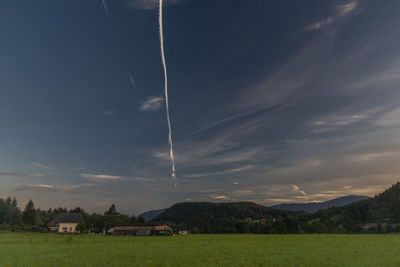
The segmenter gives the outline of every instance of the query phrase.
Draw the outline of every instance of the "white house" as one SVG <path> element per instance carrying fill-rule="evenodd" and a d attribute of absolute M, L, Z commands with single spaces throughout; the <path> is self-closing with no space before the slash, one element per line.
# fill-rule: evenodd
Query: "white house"
<path fill-rule="evenodd" d="M 79 233 L 80 232 L 76 230 L 77 225 L 82 222 L 84 222 L 84 219 L 82 215 L 78 213 L 62 213 L 57 216 L 57 217 L 50 221 L 47 225 L 51 231 L 54 231 L 60 233 L 67 233 L 71 234 L 75 233 Z"/>

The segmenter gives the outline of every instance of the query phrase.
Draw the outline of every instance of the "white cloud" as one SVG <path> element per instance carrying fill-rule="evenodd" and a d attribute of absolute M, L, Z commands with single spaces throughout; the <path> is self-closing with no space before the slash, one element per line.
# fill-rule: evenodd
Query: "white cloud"
<path fill-rule="evenodd" d="M 296 185 L 292 185 L 293 191 L 297 192 L 303 195 L 303 196 L 307 196 L 307 194 Z"/>
<path fill-rule="evenodd" d="M 336 20 L 334 17 L 328 17 L 328 18 L 317 22 L 310 25 L 306 27 L 306 30 L 316 30 L 322 27 L 326 26 L 330 24 Z"/>
<path fill-rule="evenodd" d="M 128 7 L 137 9 L 150 10 L 158 8 L 159 4 L 159 0 L 129 0 L 128 3 Z M 164 0 L 164 3 L 167 4 L 173 4 L 181 2 L 181 0 Z"/>
<path fill-rule="evenodd" d="M 157 110 L 161 107 L 164 100 L 164 97 L 160 96 L 161 97 L 151 97 L 147 100 L 141 103 L 140 110 L 143 111 L 153 111 Z"/>
<path fill-rule="evenodd" d="M 236 173 L 241 172 L 255 168 L 255 166 L 253 165 L 246 165 L 236 168 L 224 171 L 226 172 L 224 173 Z"/>
<path fill-rule="evenodd" d="M 27 185 L 30 187 L 42 188 L 49 189 L 54 189 L 55 187 L 55 186 L 44 184 L 36 184 L 34 185 Z"/>
<path fill-rule="evenodd" d="M 337 15 L 333 16 L 330 16 L 327 18 L 314 23 L 306 27 L 306 30 L 317 30 L 321 28 L 329 25 L 338 20 L 339 18 L 349 14 L 355 10 L 358 6 L 358 2 L 357 1 L 353 1 L 346 4 L 340 5 L 337 6 Z"/>
<path fill-rule="evenodd" d="M 110 180 L 118 179 L 122 178 L 119 176 L 115 176 L 103 174 L 95 174 L 83 173 L 85 174 L 80 174 L 81 177 L 89 178 L 94 179 L 99 179 Z"/>
<path fill-rule="evenodd" d="M 337 8 L 340 16 L 342 16 L 346 15 L 351 12 L 355 10 L 358 6 L 358 2 L 357 1 L 353 1 L 343 5 L 338 5 Z"/>
<path fill-rule="evenodd" d="M 161 152 L 157 151 L 153 153 L 153 156 L 160 159 L 168 161 L 167 160 L 169 161 L 170 159 L 169 153 L 165 152 Z"/>

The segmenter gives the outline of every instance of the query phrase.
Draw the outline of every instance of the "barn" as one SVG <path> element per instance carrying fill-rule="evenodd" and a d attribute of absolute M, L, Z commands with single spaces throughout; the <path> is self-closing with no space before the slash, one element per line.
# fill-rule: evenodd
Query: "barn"
<path fill-rule="evenodd" d="M 172 230 L 167 224 L 149 223 L 140 223 L 136 224 L 118 224 L 113 226 L 113 230 L 112 235 L 135 235 L 139 236 L 156 235 L 172 235 Z"/>

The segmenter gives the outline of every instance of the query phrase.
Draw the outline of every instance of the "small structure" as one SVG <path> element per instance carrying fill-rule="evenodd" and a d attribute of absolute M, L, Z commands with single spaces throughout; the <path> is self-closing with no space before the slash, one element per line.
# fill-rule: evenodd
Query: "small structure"
<path fill-rule="evenodd" d="M 186 227 L 182 227 L 177 229 L 177 233 L 180 235 L 187 235 L 188 233 L 188 229 Z"/>
<path fill-rule="evenodd" d="M 367 223 L 363 225 L 363 229 L 368 231 L 369 230 L 373 229 L 377 229 L 378 224 L 376 223 Z"/>
<path fill-rule="evenodd" d="M 148 223 L 145 223 L 141 224 L 122 224 L 114 225 L 112 235 L 160 235 L 163 233 L 167 232 L 171 232 L 172 234 L 172 229 L 166 224 Z"/>
<path fill-rule="evenodd" d="M 47 225 L 50 230 L 55 232 L 62 233 L 67 233 L 69 234 L 78 233 L 80 232 L 76 230 L 77 225 L 82 222 L 84 222 L 84 220 L 83 216 L 79 213 L 62 213 L 58 215 L 57 216 L 57 217 L 50 221 Z"/>

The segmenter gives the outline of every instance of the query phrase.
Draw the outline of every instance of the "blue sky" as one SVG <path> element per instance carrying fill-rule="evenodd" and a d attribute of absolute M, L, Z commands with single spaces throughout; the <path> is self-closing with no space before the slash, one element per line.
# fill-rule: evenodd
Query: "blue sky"
<path fill-rule="evenodd" d="M 105 11 L 101 0 L 40 0 L 36 1 L 20 0 L 4 2 L 0 12 L 0 126 L 0 191 L 2 196 L 15 195 L 23 206 L 31 197 L 40 208 L 80 206 L 90 211 L 104 211 L 113 202 L 122 211 L 135 214 L 148 209 L 163 208 L 180 201 L 252 201 L 266 205 L 288 202 L 322 201 L 349 194 L 373 196 L 398 180 L 400 152 L 400 90 L 400 41 L 398 12 L 400 5 L 399 1 L 354 0 L 332 1 L 308 0 L 296 1 L 182 0 L 166 1 L 164 8 L 165 48 L 169 79 L 169 97 L 177 171 L 178 187 L 173 187 L 168 149 L 168 133 L 163 92 L 163 75 L 160 55 L 157 0 L 106 0 L 109 16 Z"/>

